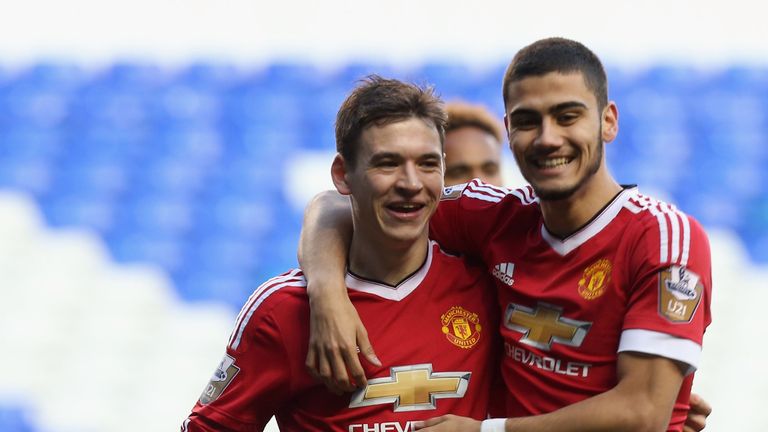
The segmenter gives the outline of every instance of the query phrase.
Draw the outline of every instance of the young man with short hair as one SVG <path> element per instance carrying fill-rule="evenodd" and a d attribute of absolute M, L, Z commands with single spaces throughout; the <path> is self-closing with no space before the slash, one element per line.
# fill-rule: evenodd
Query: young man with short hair
<path fill-rule="evenodd" d="M 307 281 L 299 268 L 271 279 L 257 288 L 239 314 L 224 357 L 181 431 L 260 431 L 274 414 L 282 431 L 327 430 L 349 432 L 412 430 L 412 423 L 439 414 L 456 413 L 480 420 L 489 412 L 491 390 L 496 374 L 499 343 L 492 285 L 483 269 L 445 252 L 428 238 L 428 223 L 439 202 L 443 187 L 443 140 L 446 117 L 441 101 L 430 90 L 373 76 L 355 89 L 342 105 L 336 120 L 337 153 L 330 170 L 337 191 L 349 199 L 354 227 L 345 282 L 351 300 L 384 358 L 366 365 L 367 382 L 353 394 L 332 394 L 305 370 L 309 332 L 309 303 L 305 288 Z"/>

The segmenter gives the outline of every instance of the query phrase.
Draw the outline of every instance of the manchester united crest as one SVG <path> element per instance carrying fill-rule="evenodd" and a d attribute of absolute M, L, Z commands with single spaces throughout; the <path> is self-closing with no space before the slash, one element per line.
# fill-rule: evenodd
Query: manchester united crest
<path fill-rule="evenodd" d="M 479 322 L 479 318 L 477 314 L 469 311 L 459 306 L 454 306 L 441 316 L 442 331 L 450 342 L 456 346 L 465 349 L 473 348 L 479 340 L 482 327 Z"/>
<path fill-rule="evenodd" d="M 603 295 L 610 281 L 612 269 L 611 261 L 605 259 L 601 259 L 596 262 L 585 269 L 582 277 L 578 283 L 578 292 L 585 300 L 593 300 Z"/>

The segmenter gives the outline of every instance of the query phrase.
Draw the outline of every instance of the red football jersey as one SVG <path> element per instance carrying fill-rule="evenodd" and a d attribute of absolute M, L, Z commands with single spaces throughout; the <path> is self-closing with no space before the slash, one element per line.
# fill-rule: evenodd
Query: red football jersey
<path fill-rule="evenodd" d="M 567 238 L 560 239 L 550 234 L 545 227 L 537 198 L 530 187 L 512 190 L 490 186 L 476 180 L 465 185 L 447 188 L 436 215 L 431 221 L 431 236 L 447 249 L 481 257 L 497 284 L 502 315 L 500 327 L 505 346 L 502 373 L 509 392 L 507 414 L 514 417 L 546 413 L 611 389 L 617 384 L 616 369 L 618 352 L 631 351 L 666 357 L 689 365 L 689 372 L 684 381 L 672 415 L 669 430 L 681 431 L 686 416 L 693 373 L 699 362 L 703 333 L 710 321 L 711 273 L 710 252 L 707 237 L 699 224 L 670 205 L 640 194 L 635 187 L 625 188 L 585 226 Z"/>
<path fill-rule="evenodd" d="M 282 431 L 326 430 L 350 432 L 410 431 L 412 421 L 450 413 L 482 419 L 487 415 L 493 381 L 497 374 L 501 344 L 497 334 L 498 321 L 494 286 L 481 266 L 471 267 L 462 259 L 445 253 L 432 241 L 425 264 L 415 273 L 395 287 L 367 280 L 348 273 L 346 280 L 350 297 L 366 327 L 383 367 L 377 368 L 363 361 L 369 386 L 351 394 L 333 395 L 307 373 L 305 366 L 309 333 L 309 310 L 305 278 L 299 269 L 269 280 L 257 289 L 240 312 L 223 360 L 181 430 L 190 431 L 260 431 L 274 414 Z M 503 390 L 496 398 L 505 398 Z"/>

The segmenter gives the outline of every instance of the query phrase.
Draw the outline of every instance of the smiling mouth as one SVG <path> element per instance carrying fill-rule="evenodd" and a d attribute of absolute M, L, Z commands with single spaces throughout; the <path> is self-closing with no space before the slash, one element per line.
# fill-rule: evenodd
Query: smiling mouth
<path fill-rule="evenodd" d="M 566 165 L 572 161 L 572 158 L 568 157 L 559 157 L 555 158 L 551 158 L 532 160 L 532 162 L 536 167 L 544 169 L 548 169 L 555 168 Z"/>
<path fill-rule="evenodd" d="M 385 206 L 390 210 L 400 213 L 413 213 L 418 211 L 424 208 L 425 206 L 424 204 L 414 203 L 394 203 Z"/>

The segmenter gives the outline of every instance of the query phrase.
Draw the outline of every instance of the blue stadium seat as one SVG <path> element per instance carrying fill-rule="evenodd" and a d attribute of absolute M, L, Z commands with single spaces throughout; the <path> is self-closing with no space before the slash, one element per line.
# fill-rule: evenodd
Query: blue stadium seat
<path fill-rule="evenodd" d="M 183 244 L 179 237 L 174 235 L 154 233 L 143 233 L 132 230 L 122 229 L 116 229 L 107 233 L 104 237 L 115 260 L 120 263 L 136 264 L 140 263 L 157 265 L 170 273 L 178 269 L 183 263 Z"/>
<path fill-rule="evenodd" d="M 237 308 L 260 280 L 279 274 L 295 265 L 296 238 L 301 217 L 286 203 L 283 180 L 287 161 L 300 151 L 333 151 L 335 144 L 333 124 L 339 105 L 356 81 L 370 73 L 434 83 L 447 100 L 458 98 L 485 104 L 502 117 L 501 81 L 506 62 L 477 71 L 461 63 L 433 62 L 412 70 L 395 69 L 386 65 L 360 62 L 327 72 L 308 64 L 284 62 L 245 72 L 227 64 L 200 62 L 173 70 L 144 63 L 118 63 L 94 74 L 76 66 L 52 62 L 33 65 L 17 75 L 0 73 L 0 186 L 25 190 L 38 198 L 51 226 L 86 226 L 104 234 L 118 261 L 153 262 L 172 272 L 185 299 L 223 298 Z M 618 180 L 640 184 L 641 190 L 660 189 L 671 195 L 681 208 L 709 225 L 737 229 L 755 258 L 768 261 L 764 186 L 768 181 L 768 74 L 764 67 L 736 66 L 720 71 L 707 71 L 685 66 L 659 65 L 637 73 L 609 67 L 610 97 L 620 100 L 621 134 L 606 152 Z"/>
<path fill-rule="evenodd" d="M 334 83 L 346 89 L 345 94 L 357 85 L 359 81 L 367 76 L 375 74 L 387 78 L 392 78 L 396 76 L 398 72 L 391 67 L 385 64 L 358 62 L 354 62 L 341 67 L 332 77 Z"/>
<path fill-rule="evenodd" d="M 12 404 L 0 403 L 0 431 L 7 432 L 36 432 L 37 429 L 34 426 L 30 418 L 29 411 L 22 407 Z"/>
<path fill-rule="evenodd" d="M 765 114 L 768 107 L 765 96 L 753 91 L 746 90 L 742 91 L 731 91 L 726 88 L 714 87 L 688 98 L 689 104 L 688 108 L 690 127 L 693 133 L 735 133 L 742 132 L 746 128 L 763 128 L 768 122 Z"/>
<path fill-rule="evenodd" d="M 167 126 L 182 125 L 192 126 L 197 125 L 198 127 L 202 125 L 214 126 L 220 123 L 223 103 L 219 91 L 206 89 L 205 87 L 197 87 L 184 83 L 175 83 L 162 89 L 157 95 L 156 108 L 152 110 L 155 116 L 154 120 Z"/>
<path fill-rule="evenodd" d="M 223 302 L 236 311 L 242 307 L 259 282 L 253 282 L 253 278 L 249 273 L 217 272 L 205 269 L 200 271 L 193 269 L 187 272 L 177 272 L 173 274 L 173 281 L 182 299 L 190 302 L 209 301 Z"/>
<path fill-rule="evenodd" d="M 165 195 L 150 191 L 135 191 L 123 199 L 116 207 L 116 221 L 121 230 L 126 230 L 131 233 L 143 236 L 152 236 L 171 237 L 182 236 L 191 230 L 195 223 L 194 215 L 195 209 L 194 203 L 186 197 L 175 195 Z"/>
<path fill-rule="evenodd" d="M 633 85 L 634 88 L 641 87 L 652 88 L 662 93 L 670 95 L 678 95 L 682 96 L 692 94 L 698 90 L 707 77 L 707 71 L 690 66 L 682 65 L 663 64 L 653 66 L 649 68 L 635 78 Z"/>
<path fill-rule="evenodd" d="M 69 127 L 88 128 L 108 127 L 121 128 L 132 128 L 136 129 L 149 127 L 153 118 L 153 102 L 156 96 L 157 89 L 153 87 L 126 88 L 113 88 L 103 83 L 96 83 L 81 89 L 72 99 L 70 109 Z"/>
<path fill-rule="evenodd" d="M 172 78 L 173 84 L 180 85 L 205 91 L 216 92 L 224 90 L 238 82 L 242 77 L 242 72 L 232 64 L 198 61 L 185 66 Z"/>
<path fill-rule="evenodd" d="M 202 167 L 215 165 L 224 152 L 224 142 L 218 128 L 203 125 L 181 126 L 170 126 L 154 131 L 153 154 L 159 157 L 177 159 L 186 163 L 198 165 Z"/>
<path fill-rule="evenodd" d="M 304 144 L 305 134 L 311 134 L 310 130 L 305 130 L 298 126 L 292 127 L 276 127 L 272 125 L 263 125 L 256 124 L 247 126 L 226 128 L 221 131 L 226 145 L 223 163 L 238 163 L 245 160 L 251 168 L 255 167 L 270 170 L 277 166 L 281 166 L 290 155 L 301 148 Z M 308 139 L 312 139 L 311 135 Z"/>
<path fill-rule="evenodd" d="M 438 93 L 447 98 L 455 98 L 462 97 L 467 89 L 471 89 L 476 85 L 475 78 L 475 72 L 470 69 L 465 63 L 430 62 L 424 65 L 412 74 L 411 80 L 417 83 L 425 83 L 434 85 Z"/>
<path fill-rule="evenodd" d="M 0 128 L 0 159 L 8 161 L 17 159 L 50 161 L 66 150 L 63 141 L 62 133 L 57 129 L 36 127 L 16 124 L 11 126 Z"/>
<path fill-rule="evenodd" d="M 174 196 L 181 199 L 189 199 L 199 193 L 204 187 L 212 172 L 208 167 L 190 163 L 179 158 L 152 156 L 145 159 L 133 167 L 130 178 L 132 189 L 155 195 Z"/>
<path fill-rule="evenodd" d="M 65 88 L 55 88 L 20 86 L 16 86 L 5 90 L 0 97 L 0 113 L 2 117 L 0 124 L 9 127 L 24 126 L 42 128 L 55 128 L 64 122 L 69 114 L 69 107 L 73 92 Z"/>
<path fill-rule="evenodd" d="M 151 92 L 154 89 L 162 85 L 169 80 L 171 73 L 169 70 L 162 68 L 155 64 L 144 62 L 118 62 L 106 68 L 96 75 L 91 84 L 97 87 L 103 87 L 112 89 L 114 91 L 127 90 Z"/>
<path fill-rule="evenodd" d="M 686 213 L 694 217 L 707 228 L 711 228 L 730 229 L 739 231 L 745 221 L 747 210 L 744 203 L 730 198 L 719 199 L 717 194 L 697 191 L 693 192 L 689 191 L 680 194 L 675 197 L 675 204 Z"/>
<path fill-rule="evenodd" d="M 51 184 L 52 172 L 49 162 L 40 158 L 4 158 L 0 157 L 0 187 L 15 189 L 26 192 L 34 196 L 39 196 L 47 192 Z"/>
<path fill-rule="evenodd" d="M 284 90 L 298 93 L 327 84 L 326 77 L 315 65 L 305 63 L 277 62 L 266 66 L 263 70 L 258 71 L 252 77 L 260 82 L 267 88 Z"/>
<path fill-rule="evenodd" d="M 89 77 L 84 69 L 78 65 L 71 63 L 51 61 L 44 61 L 30 65 L 12 79 L 11 86 L 18 88 L 39 89 L 65 91 L 69 91 L 75 89 L 82 84 Z"/>
<path fill-rule="evenodd" d="M 734 65 L 724 69 L 714 76 L 712 81 L 711 86 L 715 88 L 719 88 L 725 91 L 734 92 L 743 92 L 759 94 L 766 94 L 768 91 L 768 68 L 761 66 Z"/>
<path fill-rule="evenodd" d="M 317 95 L 314 101 L 308 105 L 303 128 L 303 137 L 301 141 L 301 146 L 306 149 L 311 150 L 326 151 L 335 152 L 335 127 L 336 115 L 339 108 L 344 99 L 345 94 L 338 89 L 330 89 Z"/>
<path fill-rule="evenodd" d="M 230 233 L 207 230 L 205 226 L 200 226 L 198 230 L 189 234 L 185 237 L 184 256 L 184 269 L 208 269 L 220 272 L 250 272 L 256 268 L 268 247 L 263 238 L 250 238 Z"/>
<path fill-rule="evenodd" d="M 739 232 L 744 240 L 751 257 L 758 263 L 763 264 L 768 264 L 768 192 L 763 191 L 762 195 L 750 201 L 746 206 L 746 214 Z"/>
<path fill-rule="evenodd" d="M 46 195 L 40 198 L 40 205 L 47 222 L 50 226 L 60 228 L 82 228 L 90 229 L 101 234 L 114 226 L 115 210 L 113 201 L 104 196 L 79 193 L 66 194 Z"/>
<path fill-rule="evenodd" d="M 196 222 L 195 230 L 205 230 L 212 234 L 224 236 L 238 236 L 244 239 L 259 239 L 279 224 L 280 218 L 275 206 L 268 198 L 258 201 L 251 198 L 239 197 L 235 195 L 215 195 L 210 197 L 205 197 L 201 199 L 194 214 L 194 218 Z"/>

